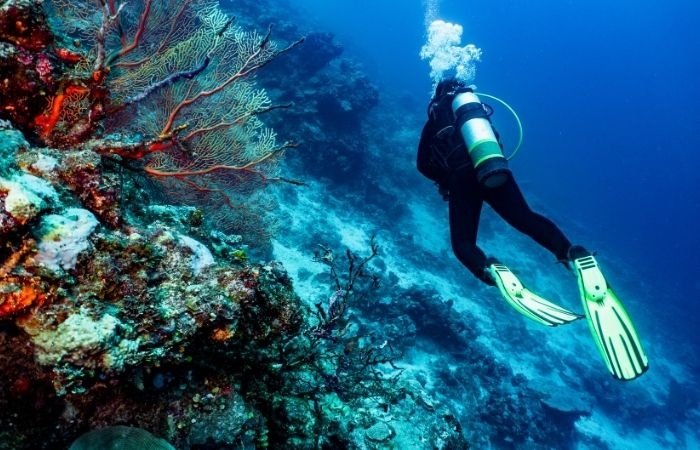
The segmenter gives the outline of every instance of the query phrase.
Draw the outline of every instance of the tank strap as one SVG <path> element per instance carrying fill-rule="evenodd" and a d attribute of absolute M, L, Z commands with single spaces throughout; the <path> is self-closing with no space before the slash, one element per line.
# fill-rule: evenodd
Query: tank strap
<path fill-rule="evenodd" d="M 472 103 L 467 103 L 459 107 L 455 113 L 456 117 L 456 125 L 459 130 L 468 120 L 475 118 L 482 118 L 486 119 L 490 121 L 489 117 L 490 117 L 489 111 L 485 108 L 483 104 L 478 102 L 470 102 Z"/>

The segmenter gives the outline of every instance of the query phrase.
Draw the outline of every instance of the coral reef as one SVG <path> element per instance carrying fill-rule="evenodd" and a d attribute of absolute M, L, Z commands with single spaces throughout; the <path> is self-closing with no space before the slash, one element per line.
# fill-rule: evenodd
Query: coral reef
<path fill-rule="evenodd" d="M 296 146 L 291 140 L 278 144 L 275 130 L 265 127 L 260 117 L 288 105 L 271 103 L 265 90 L 258 88 L 252 77 L 256 72 L 303 41 L 298 38 L 281 48 L 271 35 L 245 31 L 219 9 L 217 1 L 154 2 L 150 0 L 122 6 L 111 1 L 102 5 L 88 0 L 53 0 L 49 1 L 3 1 L 1 20 L 7 25 L 0 40 L 0 105 L 0 119 L 9 119 L 31 142 L 69 151 L 85 150 L 88 154 L 74 154 L 83 163 L 68 165 L 71 172 L 63 174 L 63 182 L 72 186 L 88 208 L 116 227 L 122 215 L 112 209 L 116 192 L 114 180 L 97 180 L 98 164 L 105 162 L 123 167 L 122 175 L 142 174 L 156 183 L 150 187 L 171 203 L 196 204 L 209 211 L 205 218 L 228 232 L 247 228 L 246 237 L 259 233 L 258 244 L 264 244 L 267 233 L 262 232 L 270 223 L 264 215 L 272 200 L 261 188 L 275 182 L 297 182 L 281 176 L 276 166 L 286 149 Z M 219 211 L 221 203 L 230 206 L 224 214 Z"/>
<path fill-rule="evenodd" d="M 17 438 L 1 440 L 4 448 L 58 448 L 75 433 L 88 427 L 138 420 L 134 415 L 113 415 L 119 409 L 150 410 L 153 419 L 144 423 L 166 434 L 167 417 L 171 418 L 175 442 L 182 444 L 186 429 L 162 409 L 138 396 L 144 392 L 163 390 L 191 365 L 205 371 L 206 360 L 199 360 L 199 348 L 210 348 L 212 358 L 231 352 L 238 358 L 262 350 L 271 343 L 299 333 L 302 309 L 282 269 L 275 265 L 243 265 L 240 259 L 215 259 L 205 245 L 156 219 L 164 212 L 154 207 L 145 224 L 133 219 L 116 230 L 81 207 L 81 198 L 62 182 L 61 167 L 75 167 L 64 161 L 37 165 L 37 161 L 52 161 L 51 151 L 29 147 L 23 140 L 2 139 L 5 158 L 15 163 L 5 169 L 10 181 L 4 182 L 3 223 L 1 318 L 5 319 L 2 330 L 3 340 L 3 398 L 9 401 L 1 416 L 8 436 L 13 428 Z M 22 431 L 26 422 L 5 423 L 28 407 L 15 401 L 23 396 L 51 406 L 48 410 L 62 410 L 63 417 L 53 416 L 61 425 L 58 431 L 41 421 L 35 426 L 47 428 Z M 233 379 L 222 378 L 219 369 L 210 371 L 220 379 L 220 387 L 210 385 L 207 392 L 190 394 L 195 398 L 216 392 L 230 396 Z M 191 211 L 166 208 L 176 224 L 191 223 Z M 226 243 L 217 238 L 219 254 L 238 255 L 235 248 L 224 250 Z M 12 138 L 16 131 L 5 129 L 0 131 Z M 42 179 L 22 170 L 34 170 Z M 153 424 L 157 419 L 163 422 L 161 428 Z M 145 378 L 152 381 L 148 388 L 144 386 Z M 80 158 L 66 158 L 79 163 Z"/>
<path fill-rule="evenodd" d="M 3 258 L 3 283 L 28 282 L 43 298 L 18 305 L 9 295 L 2 296 L 3 318 L 0 344 L 4 356 L 0 361 L 5 378 L 0 384 L 2 436 L 0 448 L 59 448 L 89 429 L 121 424 L 142 427 L 171 441 L 177 448 L 203 448 L 239 444 L 245 447 L 302 448 L 344 446 L 371 448 L 419 439 L 436 448 L 466 448 L 452 413 L 440 408 L 413 382 L 400 378 L 384 336 L 367 340 L 354 326 L 345 304 L 366 302 L 364 293 L 376 280 L 365 267 L 377 252 L 364 259 L 347 253 L 350 278 L 339 278 L 343 266 L 333 268 L 339 293 L 325 308 L 325 323 L 294 294 L 290 278 L 278 263 L 252 264 L 235 248 L 238 241 L 202 226 L 196 209 L 152 206 L 124 219 L 124 225 L 114 228 L 81 207 L 81 200 L 57 173 L 65 163 L 41 164 L 40 179 L 23 171 L 36 167 L 35 161 L 52 159 L 50 150 L 28 147 L 21 141 L 3 153 L 15 155 L 14 165 L 6 171 L 9 178 L 34 177 L 42 180 L 43 206 L 29 209 L 32 217 L 7 226 Z M 421 417 L 422 428 L 408 427 L 410 417 Z M 327 250 L 318 259 L 342 263 Z M 40 410 L 41 420 L 26 422 Z"/>
<path fill-rule="evenodd" d="M 0 119 L 0 372 L 0 449 L 64 449 L 89 430 L 102 429 L 77 441 L 123 438 L 121 425 L 146 430 L 180 448 L 389 448 L 419 441 L 433 448 L 467 448 L 456 417 L 433 400 L 394 363 L 402 354 L 381 336 L 370 338 L 349 305 L 366 301 L 378 277 L 368 275 L 367 263 L 377 255 L 375 246 L 366 260 L 347 252 L 350 278 L 339 278 L 340 268 L 332 265 L 336 296 L 314 309 L 296 295 L 289 276 L 280 263 L 252 261 L 240 235 L 213 227 L 203 208 L 221 209 L 221 203 L 203 203 L 205 193 L 220 192 L 232 204 L 246 198 L 245 208 L 253 209 L 255 187 L 244 187 L 249 180 L 271 181 L 278 178 L 273 164 L 287 145 L 278 146 L 256 117 L 275 108 L 247 77 L 279 55 L 268 35 L 244 34 L 207 1 L 141 2 L 133 9 L 105 1 L 103 12 L 91 2 L 15 0 L 1 3 L 0 68 Z M 377 101 L 364 93 L 339 105 L 330 89 L 314 108 L 350 116 Z M 235 197 L 211 175 L 222 172 L 247 196 Z M 181 45 L 194 50 L 182 66 L 165 64 Z M 223 58 L 208 60 L 220 49 L 244 58 L 232 69 Z M 207 114 L 221 109 L 220 100 L 240 106 L 230 117 Z M 163 186 L 189 187 L 191 196 L 163 195 Z M 223 148 L 239 150 L 236 162 L 218 160 Z M 153 198 L 177 199 L 180 205 L 152 204 Z M 148 183 L 149 176 L 172 180 L 156 187 Z M 332 59 L 338 50 L 330 47 L 323 57 Z M 130 432 L 128 439 L 144 438 L 144 433 Z M 214 96 L 235 85 L 230 96 Z M 188 108 L 201 100 L 202 109 Z"/>

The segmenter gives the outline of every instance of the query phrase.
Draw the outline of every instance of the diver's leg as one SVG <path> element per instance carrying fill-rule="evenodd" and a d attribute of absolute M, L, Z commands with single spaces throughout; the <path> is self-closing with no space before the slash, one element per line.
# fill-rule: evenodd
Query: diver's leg
<path fill-rule="evenodd" d="M 563 261 L 570 246 L 569 241 L 557 227 L 549 220 L 531 211 L 511 174 L 503 185 L 492 189 L 483 189 L 485 199 L 507 222 L 520 231 L 528 235 L 541 245 L 551 251 L 559 259 Z M 555 326 L 569 323 L 585 317 L 545 299 L 526 288 L 514 274 L 505 265 L 496 263 L 490 266 L 490 271 L 499 290 L 508 303 L 520 313 L 537 322 L 549 326 Z"/>
<path fill-rule="evenodd" d="M 461 170 L 453 174 L 449 190 L 449 219 L 451 242 L 454 254 L 462 264 L 478 278 L 487 283 L 493 285 L 493 282 L 485 271 L 487 258 L 484 253 L 476 244 L 479 221 L 483 200 L 474 174 L 468 170 Z"/>
<path fill-rule="evenodd" d="M 483 190 L 485 199 L 502 218 L 519 231 L 527 235 L 554 254 L 559 261 L 563 262 L 567 261 L 567 253 L 572 244 L 553 222 L 541 215 L 532 211 L 526 201 L 512 175 L 504 184 L 496 188 Z"/>

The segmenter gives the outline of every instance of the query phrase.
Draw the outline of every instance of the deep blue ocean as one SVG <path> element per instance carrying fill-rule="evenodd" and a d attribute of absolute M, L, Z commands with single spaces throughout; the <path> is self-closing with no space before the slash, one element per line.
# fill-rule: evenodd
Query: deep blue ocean
<path fill-rule="evenodd" d="M 436 18 L 464 26 L 462 44 L 473 43 L 483 51 L 474 82 L 480 90 L 506 99 L 519 113 L 525 129 L 522 151 L 512 162 L 515 175 L 527 197 L 537 199 L 537 206 L 559 223 L 571 240 L 634 267 L 649 317 L 655 317 L 657 328 L 667 328 L 670 340 L 699 343 L 700 237 L 697 224 L 700 219 L 700 135 L 696 127 L 700 122 L 700 84 L 696 75 L 700 67 L 700 3 L 686 0 L 669 3 L 658 0 L 526 2 L 507 0 L 488 2 L 447 0 L 431 2 Z M 347 50 L 358 57 L 384 93 L 413 97 L 421 113 L 430 97 L 429 65 L 417 55 L 426 38 L 426 3 L 421 1 L 369 0 L 293 0 L 321 25 L 335 34 Z M 505 128 L 505 141 L 514 142 L 514 131 L 509 137 L 509 117 L 502 115 L 495 122 Z"/>

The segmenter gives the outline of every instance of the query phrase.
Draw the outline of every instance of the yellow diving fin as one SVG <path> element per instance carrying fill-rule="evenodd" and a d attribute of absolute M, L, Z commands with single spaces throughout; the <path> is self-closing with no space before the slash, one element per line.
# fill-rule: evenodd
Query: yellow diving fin
<path fill-rule="evenodd" d="M 584 316 L 567 310 L 537 295 L 525 288 L 518 278 L 504 265 L 498 263 L 490 265 L 488 269 L 502 295 L 511 306 L 519 312 L 529 318 L 539 323 L 549 326 L 555 326 L 565 324 L 580 319 L 584 318 Z"/>
<path fill-rule="evenodd" d="M 586 254 L 573 260 L 583 305 L 589 325 L 598 348 L 609 370 L 614 377 L 621 380 L 632 380 L 643 374 L 648 368 L 648 360 L 636 330 L 626 310 L 608 284 L 602 273 L 594 256 L 580 248 Z"/>

